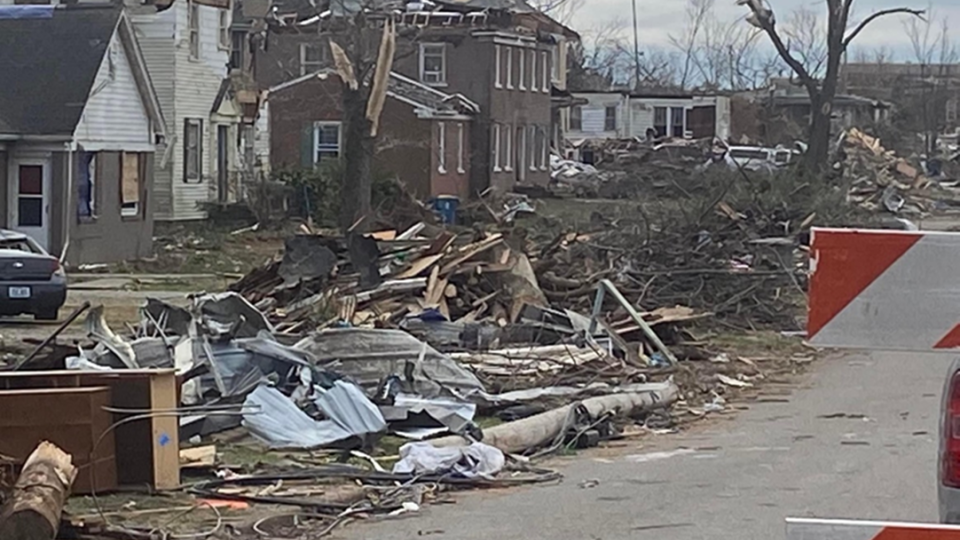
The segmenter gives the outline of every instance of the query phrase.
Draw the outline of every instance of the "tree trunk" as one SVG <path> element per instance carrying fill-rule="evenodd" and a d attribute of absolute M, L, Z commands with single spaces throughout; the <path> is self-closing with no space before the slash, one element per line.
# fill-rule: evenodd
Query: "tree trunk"
<path fill-rule="evenodd" d="M 0 513 L 0 540 L 53 540 L 57 535 L 63 506 L 69 494 L 70 488 L 77 474 L 77 470 L 72 463 L 72 457 L 50 442 L 42 442 L 27 459 L 10 499 Z"/>
<path fill-rule="evenodd" d="M 373 152 L 373 139 L 370 134 L 370 123 L 366 116 L 367 93 L 362 85 L 359 90 L 352 90 L 344 84 L 343 93 L 344 127 L 344 166 L 341 181 L 341 196 L 340 225 L 344 232 L 352 227 L 356 230 L 367 230 L 371 225 L 371 200 L 372 180 L 371 163 Z"/>
<path fill-rule="evenodd" d="M 844 52 L 843 42 L 845 29 L 844 17 L 838 12 L 831 12 L 828 27 L 828 48 L 827 69 L 818 92 L 810 92 L 811 102 L 811 121 L 808 139 L 809 146 L 805 161 L 806 171 L 815 175 L 822 173 L 828 166 L 831 137 L 831 121 L 833 105 L 839 85 L 840 66 Z"/>

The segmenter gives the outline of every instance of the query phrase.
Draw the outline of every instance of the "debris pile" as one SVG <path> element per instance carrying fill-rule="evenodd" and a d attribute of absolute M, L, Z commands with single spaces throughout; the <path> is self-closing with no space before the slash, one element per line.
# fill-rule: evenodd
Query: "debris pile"
<path fill-rule="evenodd" d="M 918 214 L 941 210 L 960 205 L 960 191 L 955 189 L 956 183 L 938 182 L 925 175 L 922 169 L 910 164 L 907 160 L 884 148 L 879 140 L 855 128 L 845 133 L 840 153 L 841 161 L 837 164 L 850 186 L 848 201 L 870 211 L 884 210 L 891 213 Z"/>

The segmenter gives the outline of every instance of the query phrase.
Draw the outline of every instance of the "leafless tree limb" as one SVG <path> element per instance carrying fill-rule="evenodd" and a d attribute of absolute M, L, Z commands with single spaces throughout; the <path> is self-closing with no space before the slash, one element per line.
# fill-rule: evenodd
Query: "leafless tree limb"
<path fill-rule="evenodd" d="M 897 14 L 911 14 L 923 20 L 924 10 L 918 10 L 907 8 L 892 8 L 890 9 L 877 11 L 866 18 L 851 32 L 844 38 L 842 43 L 844 50 L 848 47 L 853 40 L 872 22 L 882 17 Z"/>

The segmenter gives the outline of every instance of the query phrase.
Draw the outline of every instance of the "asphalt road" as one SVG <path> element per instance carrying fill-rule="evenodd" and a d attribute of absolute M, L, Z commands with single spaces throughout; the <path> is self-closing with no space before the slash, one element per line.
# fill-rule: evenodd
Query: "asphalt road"
<path fill-rule="evenodd" d="M 492 492 L 471 492 L 456 496 L 457 504 L 427 506 L 418 516 L 351 525 L 336 534 L 340 537 L 384 540 L 421 538 L 468 540 L 508 538 L 567 540 L 600 540 L 658 538 L 685 539 L 775 540 L 784 537 L 784 517 L 852 518 L 935 522 L 937 518 L 935 483 L 939 397 L 950 356 L 875 353 L 848 355 L 818 362 L 785 402 L 758 403 L 733 416 L 700 425 L 684 433 L 651 437 L 633 443 L 637 447 L 594 451 L 555 463 L 566 476 L 562 484 Z M 590 479 L 600 482 L 594 487 L 580 487 Z"/>

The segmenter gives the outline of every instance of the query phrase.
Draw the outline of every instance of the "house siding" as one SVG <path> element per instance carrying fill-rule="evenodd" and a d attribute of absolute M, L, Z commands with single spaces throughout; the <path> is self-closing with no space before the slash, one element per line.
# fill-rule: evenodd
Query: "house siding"
<path fill-rule="evenodd" d="M 162 111 L 166 122 L 167 142 L 156 146 L 153 197 L 158 219 L 164 220 L 173 218 L 173 203 L 172 186 L 173 178 L 172 155 L 167 155 L 167 144 L 176 145 L 181 135 L 178 130 L 174 129 L 173 120 L 175 95 L 174 86 L 176 75 L 174 50 L 171 45 L 174 39 L 176 14 L 174 8 L 162 12 L 148 15 L 131 15 L 131 21 L 145 61 Z M 164 161 L 165 155 L 169 160 Z"/>
<path fill-rule="evenodd" d="M 683 108 L 685 112 L 684 137 L 691 132 L 691 114 L 694 109 L 709 108 L 715 109 L 714 124 L 708 129 L 709 133 L 697 133 L 692 136 L 714 136 L 726 139 L 730 132 L 730 99 L 724 96 L 649 97 L 641 96 L 629 96 L 618 93 L 581 93 L 574 96 L 587 100 L 587 104 L 580 106 L 581 122 L 581 130 L 571 130 L 568 120 L 565 136 L 569 140 L 592 139 L 637 138 L 644 139 L 648 129 L 654 129 L 656 107 L 667 107 L 667 135 L 672 135 L 672 119 L 669 108 Z M 606 107 L 615 107 L 617 111 L 616 122 L 616 130 L 607 130 L 605 125 Z"/>
<path fill-rule="evenodd" d="M 77 214 L 79 192 L 75 189 L 71 194 L 65 192 L 67 171 L 68 163 L 79 170 L 79 154 L 73 154 L 72 161 L 68 153 L 54 154 L 54 182 L 54 204 L 61 210 L 54 215 L 52 243 L 60 253 L 65 240 L 62 234 L 66 227 L 69 235 L 66 261 L 72 266 L 88 263 L 110 262 L 148 257 L 152 254 L 153 208 L 150 198 L 153 184 L 154 154 L 149 152 L 142 153 L 141 178 L 139 198 L 141 207 L 137 217 L 122 216 L 120 206 L 121 172 L 121 152 L 100 152 L 97 156 L 97 189 L 98 209 L 96 219 L 81 220 Z"/>
<path fill-rule="evenodd" d="M 101 64 L 74 135 L 76 142 L 87 148 L 106 149 L 131 148 L 131 145 L 153 150 L 151 125 L 138 88 L 126 53 L 118 35 L 114 35 Z"/>
<path fill-rule="evenodd" d="M 216 157 L 216 129 L 210 115 L 222 82 L 227 75 L 228 50 L 220 48 L 218 41 L 219 8 L 199 5 L 199 58 L 190 58 L 189 28 L 188 24 L 189 2 L 176 2 L 167 10 L 158 14 L 135 16 L 133 20 L 167 123 L 168 147 L 158 148 L 156 177 L 157 187 L 157 220 L 185 220 L 202 219 L 207 216 L 202 204 L 217 199 Z M 184 123 L 188 119 L 202 119 L 201 148 L 201 181 L 188 183 L 184 181 L 184 153 L 183 149 Z M 235 136 L 229 145 L 235 145 Z M 226 122 L 232 126 L 236 121 Z"/>

